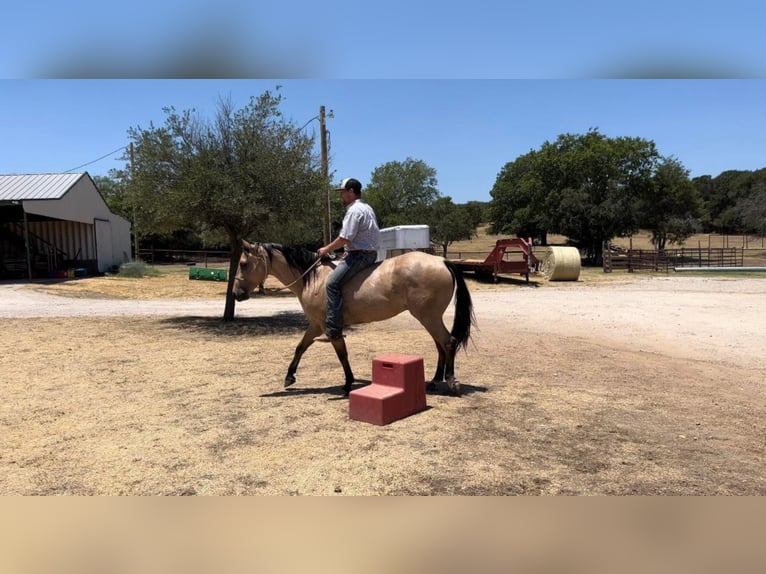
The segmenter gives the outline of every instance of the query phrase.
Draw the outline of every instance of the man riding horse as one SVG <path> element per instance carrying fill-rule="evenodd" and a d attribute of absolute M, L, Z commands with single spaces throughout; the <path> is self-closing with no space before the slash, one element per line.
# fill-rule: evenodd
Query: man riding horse
<path fill-rule="evenodd" d="M 374 264 L 376 260 L 380 234 L 376 216 L 372 207 L 361 201 L 362 184 L 354 178 L 345 178 L 336 190 L 340 192 L 341 198 L 346 210 L 341 229 L 337 238 L 317 251 L 319 257 L 324 257 L 342 247 L 345 253 L 343 258 L 330 274 L 326 282 L 327 306 L 325 335 L 315 341 L 328 342 L 342 338 L 343 320 L 343 308 L 342 287 L 357 273 Z"/>

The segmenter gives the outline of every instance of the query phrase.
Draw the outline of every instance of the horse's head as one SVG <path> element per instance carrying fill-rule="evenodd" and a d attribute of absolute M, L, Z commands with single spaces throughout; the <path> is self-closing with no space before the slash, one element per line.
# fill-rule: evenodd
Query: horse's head
<path fill-rule="evenodd" d="M 237 301 L 242 301 L 248 299 L 251 293 L 260 285 L 264 282 L 269 273 L 270 259 L 266 249 L 259 243 L 252 243 L 242 240 L 242 252 L 233 285 L 232 291 Z"/>

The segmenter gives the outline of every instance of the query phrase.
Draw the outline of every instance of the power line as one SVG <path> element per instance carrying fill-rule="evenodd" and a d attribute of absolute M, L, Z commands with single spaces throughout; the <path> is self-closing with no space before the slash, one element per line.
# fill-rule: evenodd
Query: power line
<path fill-rule="evenodd" d="M 72 172 L 86 166 L 90 165 L 108 157 L 119 151 L 126 149 L 129 146 L 123 146 L 116 149 L 96 159 L 65 171 L 64 173 Z"/>

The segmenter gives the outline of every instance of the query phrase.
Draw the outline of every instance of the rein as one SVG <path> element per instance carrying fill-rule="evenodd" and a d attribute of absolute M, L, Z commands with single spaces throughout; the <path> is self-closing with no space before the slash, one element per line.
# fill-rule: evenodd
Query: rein
<path fill-rule="evenodd" d="M 282 287 L 282 289 L 287 289 L 294 285 L 301 280 L 321 262 L 321 258 L 318 257 L 314 263 L 301 275 L 295 280 L 289 284 Z"/>
<path fill-rule="evenodd" d="M 315 261 L 296 279 L 290 283 L 279 288 L 278 290 L 288 289 L 300 281 L 322 262 L 322 258 L 317 257 Z M 270 267 L 268 258 L 260 254 L 252 253 L 257 261 L 266 267 L 266 276 L 270 275 Z M 242 281 L 246 280 L 238 272 L 234 279 Z"/>

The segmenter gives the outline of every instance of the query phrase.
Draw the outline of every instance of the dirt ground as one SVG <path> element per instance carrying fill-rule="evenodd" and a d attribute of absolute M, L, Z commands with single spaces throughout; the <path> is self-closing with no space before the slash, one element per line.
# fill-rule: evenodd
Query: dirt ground
<path fill-rule="evenodd" d="M 235 322 L 221 323 L 223 285 L 174 278 L 176 288 L 146 288 L 148 280 L 89 279 L 57 284 L 0 284 L 2 394 L 0 400 L 0 495 L 637 495 L 766 495 L 766 352 L 766 278 L 624 276 L 605 281 L 587 278 L 575 283 L 506 280 L 494 285 L 470 281 L 478 324 L 469 352 L 459 355 L 456 367 L 465 395 L 448 396 L 443 388 L 427 396 L 427 410 L 382 427 L 351 420 L 340 390 L 342 371 L 328 345 L 315 345 L 305 354 L 295 385 L 286 391 L 281 383 L 305 323 L 298 301 L 267 284 L 270 294 L 238 304 Z M 349 330 L 347 344 L 359 386 L 369 383 L 374 357 L 393 352 L 423 356 L 427 379 L 435 366 L 433 345 L 425 331 L 407 314 L 394 319 Z"/>

